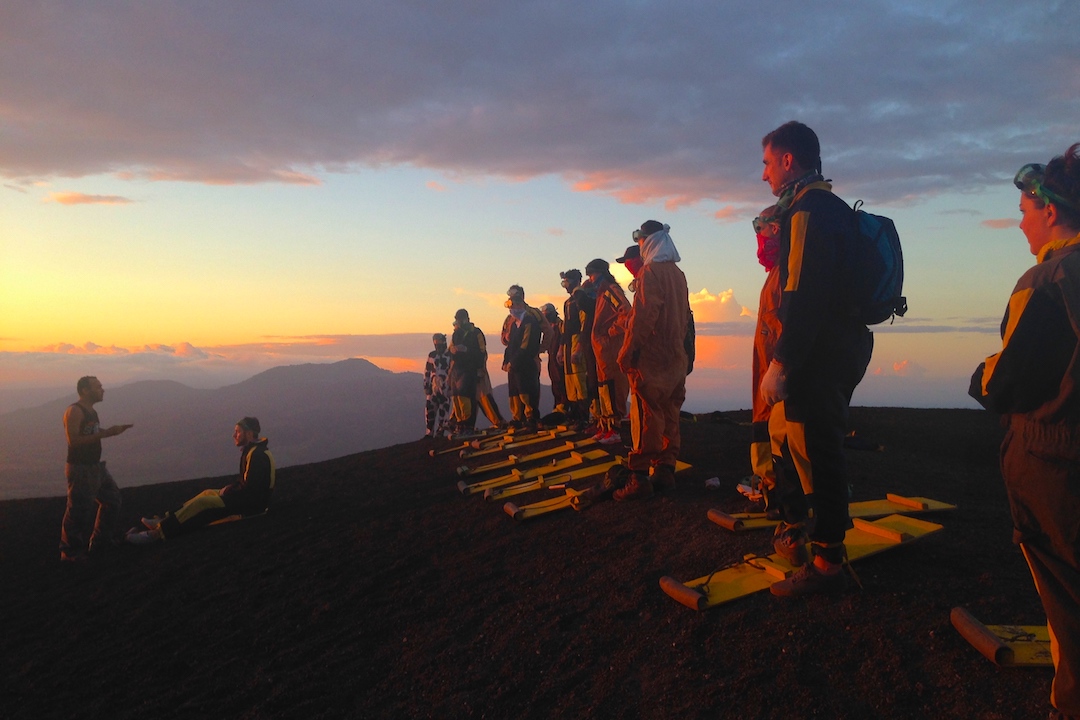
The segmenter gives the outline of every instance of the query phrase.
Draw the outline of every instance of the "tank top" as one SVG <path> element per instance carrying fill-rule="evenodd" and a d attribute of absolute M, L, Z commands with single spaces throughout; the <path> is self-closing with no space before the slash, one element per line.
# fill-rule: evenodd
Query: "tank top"
<path fill-rule="evenodd" d="M 68 446 L 67 463 L 83 465 L 92 465 L 100 462 L 102 448 L 100 440 L 78 446 Z M 90 435 L 99 432 L 99 419 L 96 411 L 74 403 L 71 407 L 78 406 L 82 413 L 82 419 L 78 431 L 78 435 Z"/>

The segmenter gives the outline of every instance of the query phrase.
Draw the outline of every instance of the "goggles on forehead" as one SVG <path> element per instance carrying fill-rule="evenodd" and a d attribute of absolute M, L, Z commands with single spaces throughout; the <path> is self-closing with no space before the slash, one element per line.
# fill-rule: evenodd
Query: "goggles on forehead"
<path fill-rule="evenodd" d="M 1080 211 L 1076 205 L 1066 200 L 1056 193 L 1045 186 L 1044 179 L 1046 166 L 1038 163 L 1030 163 L 1023 166 L 1016 174 L 1014 178 L 1014 185 L 1023 192 L 1034 198 L 1038 199 L 1045 203 L 1050 203 L 1062 205 L 1076 211 Z"/>

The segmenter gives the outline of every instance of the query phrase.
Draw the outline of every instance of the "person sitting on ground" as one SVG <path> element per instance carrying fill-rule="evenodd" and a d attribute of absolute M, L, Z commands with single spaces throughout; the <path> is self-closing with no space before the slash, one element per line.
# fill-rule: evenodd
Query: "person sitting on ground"
<path fill-rule="evenodd" d="M 182 535 L 232 515 L 256 515 L 267 511 L 275 483 L 276 468 L 273 456 L 267 448 L 268 439 L 259 437 L 261 429 L 258 419 L 254 417 L 245 417 L 236 423 L 233 435 L 234 444 L 241 449 L 239 479 L 221 490 L 209 489 L 190 499 L 178 510 L 167 513 L 163 518 L 155 516 L 141 519 L 146 530 L 140 532 L 135 527 L 124 537 L 130 544 L 146 544 Z"/>

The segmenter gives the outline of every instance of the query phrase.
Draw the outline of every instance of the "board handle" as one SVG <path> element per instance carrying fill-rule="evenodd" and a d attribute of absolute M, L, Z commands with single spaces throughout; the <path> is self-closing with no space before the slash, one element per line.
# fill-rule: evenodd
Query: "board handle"
<path fill-rule="evenodd" d="M 975 648 L 988 659 L 998 665 L 1008 665 L 1012 663 L 1014 655 L 1013 650 L 1007 646 L 1004 642 L 964 608 L 955 606 L 950 612 L 950 620 L 955 629 Z"/>
<path fill-rule="evenodd" d="M 928 503 L 916 499 L 890 493 L 886 493 L 886 498 L 887 500 L 899 505 L 917 510 L 924 511 L 929 509 Z"/>
<path fill-rule="evenodd" d="M 669 576 L 662 576 L 659 582 L 661 588 L 668 596 L 687 607 L 694 610 L 701 611 L 707 607 L 707 597 L 700 592 L 691 588 Z"/>
<path fill-rule="evenodd" d="M 707 513 L 708 519 L 720 526 L 730 531 L 737 533 L 742 531 L 744 527 L 743 521 L 734 517 L 729 514 L 718 509 L 710 509 Z"/>

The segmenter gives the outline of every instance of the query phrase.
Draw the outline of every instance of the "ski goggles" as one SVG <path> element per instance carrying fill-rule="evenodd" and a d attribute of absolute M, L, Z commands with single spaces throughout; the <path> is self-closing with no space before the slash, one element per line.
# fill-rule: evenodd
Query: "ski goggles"
<path fill-rule="evenodd" d="M 1016 174 L 1014 178 L 1014 185 L 1029 196 L 1040 200 L 1044 203 L 1050 203 L 1062 205 L 1075 211 L 1080 212 L 1076 204 L 1069 202 L 1044 185 L 1045 165 L 1037 163 L 1030 163 L 1023 166 Z"/>

